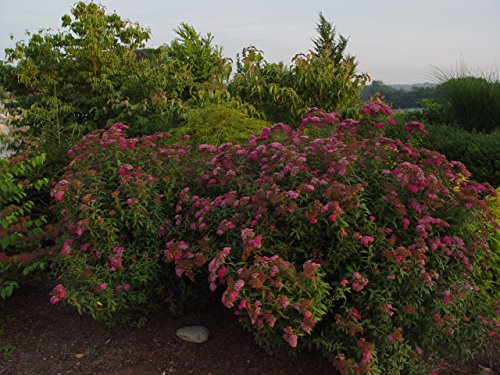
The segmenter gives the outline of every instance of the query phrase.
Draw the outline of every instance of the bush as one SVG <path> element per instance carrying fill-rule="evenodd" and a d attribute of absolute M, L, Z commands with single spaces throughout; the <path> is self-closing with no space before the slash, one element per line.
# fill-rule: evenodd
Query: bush
<path fill-rule="evenodd" d="M 15 48 L 6 50 L 7 62 L 0 64 L 0 80 L 16 99 L 8 103 L 11 113 L 20 115 L 12 125 L 30 127 L 29 135 L 35 138 L 47 156 L 47 166 L 54 171 L 53 176 L 60 177 L 61 169 L 68 161 L 65 152 L 76 141 L 89 132 L 115 122 L 125 122 L 134 124 L 133 134 L 137 136 L 166 130 L 179 125 L 180 116 L 187 108 L 208 102 L 223 102 L 232 100 L 225 87 L 231 70 L 230 64 L 222 56 L 220 48 L 213 45 L 213 38 L 209 35 L 203 38 L 190 26 L 184 24 L 176 31 L 177 37 L 169 44 L 152 51 L 141 49 L 150 37 L 150 31 L 136 23 L 125 20 L 115 13 L 107 13 L 105 8 L 95 3 L 77 2 L 69 14 L 62 17 L 61 31 L 56 32 L 44 30 L 29 35 L 29 40 L 16 42 Z"/>
<path fill-rule="evenodd" d="M 244 49 L 241 56 L 237 60 L 237 71 L 229 85 L 229 90 L 233 96 L 238 97 L 245 102 L 252 104 L 258 111 L 264 114 L 266 119 L 271 122 L 283 122 L 294 124 L 300 122 L 306 112 L 312 107 L 317 107 L 331 111 L 335 110 L 354 117 L 357 112 L 358 101 L 364 85 L 369 77 L 365 74 L 357 73 L 357 62 L 355 58 L 346 54 L 347 39 L 341 35 L 337 36 L 335 28 L 321 14 L 317 29 L 319 36 L 315 41 L 315 51 L 304 54 L 297 54 L 292 60 L 292 66 L 287 66 L 283 63 L 271 63 L 265 60 L 263 52 L 252 46 Z"/>
<path fill-rule="evenodd" d="M 80 313 L 88 313 L 96 319 L 121 320 L 149 306 L 156 306 L 167 298 L 175 309 L 175 302 L 172 298 L 184 298 L 189 291 L 183 287 L 184 281 L 175 276 L 174 272 L 164 272 L 159 258 L 164 247 L 163 228 L 176 221 L 175 196 L 181 188 L 197 175 L 192 169 L 197 165 L 189 149 L 170 142 L 170 133 L 158 133 L 138 138 L 125 138 L 126 125 L 116 124 L 106 130 L 97 130 L 87 135 L 68 152 L 71 160 L 61 180 L 53 188 L 51 194 L 55 200 L 55 209 L 61 219 L 62 226 L 59 241 L 59 272 L 62 276 L 61 282 L 54 290 L 52 302 L 64 301 L 76 307 Z"/>
<path fill-rule="evenodd" d="M 500 82 L 497 80 L 489 80 L 483 77 L 463 76 L 447 76 L 445 75 L 437 89 L 440 98 L 451 118 L 452 123 L 454 123 L 465 129 L 490 132 L 496 129 L 500 126 Z"/>
<path fill-rule="evenodd" d="M 498 146 L 500 143 L 500 129 L 487 134 L 478 132 L 473 130 L 469 131 L 450 125 L 433 123 L 428 126 L 429 134 L 418 137 L 418 140 L 414 138 L 412 142 L 419 146 L 442 153 L 450 160 L 456 160 L 465 164 L 475 180 L 479 181 L 488 182 L 493 186 L 500 186 L 500 150 Z M 385 134 L 390 137 L 401 139 L 408 142 L 411 136 L 408 132 L 405 132 L 402 125 L 408 118 L 402 117 L 402 121 L 398 120 L 399 126 L 386 129 Z"/>
<path fill-rule="evenodd" d="M 422 359 L 430 357 L 444 358 L 450 354 L 467 356 L 481 344 L 488 331 L 495 336 L 494 323 L 478 316 L 470 304 L 480 302 L 478 283 L 489 276 L 483 269 L 490 256 L 486 240 L 491 235 L 481 214 L 489 212 L 483 196 L 494 193 L 490 186 L 468 181 L 469 174 L 462 164 L 448 161 L 438 153 L 414 147 L 391 139 L 368 135 L 387 124 L 381 115 L 390 111 L 379 103 L 370 103 L 362 113 L 379 117 L 359 123 L 348 120 L 340 122 L 335 115 L 319 113 L 306 119 L 304 132 L 295 132 L 283 124 L 266 129 L 244 146 L 225 146 L 213 151 L 208 171 L 202 175 L 207 191 L 204 197 L 188 193 L 179 200 L 181 218 L 175 226 L 168 227 L 165 261 L 175 263 L 177 273 L 190 275 L 197 266 L 189 259 L 210 258 L 208 279 L 212 290 L 221 287 L 223 304 L 235 310 L 243 325 L 253 331 L 258 343 L 271 350 L 280 345 L 314 347 L 336 362 L 341 371 L 394 373 L 405 370 L 421 373 Z M 319 129 L 306 123 L 320 123 Z M 467 230 L 475 222 L 475 231 Z"/>
<path fill-rule="evenodd" d="M 187 111 L 184 116 L 185 124 L 178 128 L 171 129 L 171 132 L 175 139 L 181 139 L 184 134 L 190 135 L 192 144 L 208 144 L 217 146 L 226 142 L 241 143 L 245 143 L 252 134 L 258 133 L 268 124 L 264 121 L 259 119 L 251 118 L 242 110 L 236 108 L 232 108 L 227 105 L 217 104 L 207 104 L 206 106 L 193 108 Z"/>
<path fill-rule="evenodd" d="M 361 121 L 340 120 L 338 114 L 311 113 L 296 131 L 281 123 L 265 129 L 242 145 L 225 144 L 217 148 L 201 144 L 196 151 L 170 143 L 165 134 L 126 140 L 122 124 L 90 135 L 71 151 L 73 160 L 64 179 L 52 190 L 65 225 L 61 254 L 62 283 L 54 290 L 53 300 L 63 299 L 100 319 L 153 302 L 156 293 L 171 300 L 189 290 L 189 282 L 205 279 L 213 293 L 218 293 L 226 307 L 233 309 L 244 327 L 252 331 L 260 345 L 272 351 L 283 345 L 293 348 L 313 348 L 325 354 L 343 372 L 397 373 L 403 371 L 422 373 L 427 358 L 467 357 L 485 345 L 486 336 L 498 337 L 492 304 L 480 293 L 480 285 L 491 285 L 491 252 L 487 244 L 496 225 L 485 198 L 496 193 L 489 185 L 474 182 L 461 162 L 448 162 L 443 155 L 381 136 L 379 130 L 394 123 L 389 108 L 380 102 L 369 102 L 360 112 Z M 404 126 L 408 132 L 426 132 L 419 122 Z"/>
<path fill-rule="evenodd" d="M 26 153 L 21 155 L 5 158 L 0 158 L 0 299 L 5 299 L 11 296 L 15 289 L 19 287 L 22 280 L 31 274 L 31 277 L 46 269 L 53 249 L 49 245 L 49 237 L 54 234 L 51 227 L 46 225 L 46 216 L 34 214 L 34 203 L 27 198 L 29 190 L 39 190 L 49 182 L 47 178 L 30 180 L 30 176 L 35 170 L 40 169 L 45 159 L 45 154 L 31 157 Z"/>

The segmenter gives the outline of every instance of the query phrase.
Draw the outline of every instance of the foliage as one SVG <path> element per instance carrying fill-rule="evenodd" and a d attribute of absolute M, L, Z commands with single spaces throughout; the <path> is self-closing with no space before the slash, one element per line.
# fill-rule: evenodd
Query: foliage
<path fill-rule="evenodd" d="M 71 15 L 62 16 L 62 31 L 56 32 L 41 31 L 31 35 L 29 41 L 17 41 L 15 48 L 6 50 L 8 62 L 17 65 L 17 77 L 22 86 L 16 94 L 19 107 L 24 108 L 22 124 L 30 126 L 32 132 L 40 133 L 50 128 L 53 132 L 53 141 L 60 146 L 65 137 L 74 138 L 100 126 L 123 109 L 109 104 L 116 99 L 117 85 L 132 72 L 126 70 L 135 60 L 134 50 L 143 46 L 145 41 L 149 39 L 149 31 L 137 25 L 123 20 L 116 14 L 106 14 L 104 8 L 94 3 L 79 2 L 71 10 Z"/>
<path fill-rule="evenodd" d="M 418 139 L 413 138 L 412 142 L 419 146 L 439 152 L 443 154 L 450 160 L 457 160 L 465 164 L 475 180 L 487 182 L 494 186 L 500 186 L 500 150 L 498 146 L 500 143 L 500 131 L 496 130 L 488 134 L 465 130 L 452 125 L 433 123 L 428 126 L 429 134 L 420 136 Z M 401 116 L 397 123 L 401 126 L 386 129 L 386 135 L 393 138 L 398 138 L 404 141 L 409 141 L 410 135 L 402 129 L 402 125 L 412 114 Z"/>
<path fill-rule="evenodd" d="M 217 146 L 226 142 L 243 143 L 247 141 L 250 135 L 260 132 L 267 124 L 265 121 L 259 119 L 251 118 L 241 109 L 234 108 L 221 104 L 208 104 L 204 106 L 192 108 L 187 111 L 184 116 L 185 124 L 180 127 L 171 130 L 174 139 L 180 139 L 186 134 L 190 135 L 192 144 L 208 144 Z"/>
<path fill-rule="evenodd" d="M 317 39 L 313 39 L 314 50 L 314 54 L 319 57 L 322 56 L 333 59 L 336 65 L 340 65 L 344 57 L 346 47 L 349 39 L 340 34 L 337 36 L 336 27 L 324 17 L 320 11 L 319 20 L 317 24 L 316 29 L 318 35 Z"/>
<path fill-rule="evenodd" d="M 496 129 L 500 126 L 500 83 L 498 80 L 490 81 L 482 77 L 467 77 L 457 77 L 451 78 L 441 83 L 438 87 L 438 92 L 446 109 L 450 114 L 452 122 L 457 124 L 465 129 L 490 132 Z"/>
<path fill-rule="evenodd" d="M 177 36 L 170 44 L 165 52 L 165 56 L 166 60 L 174 59 L 187 65 L 193 77 L 193 82 L 199 84 L 203 84 L 207 86 L 214 84 L 221 86 L 229 80 L 229 76 L 231 72 L 231 67 L 229 61 L 222 56 L 222 48 L 218 46 L 213 46 L 213 36 L 209 33 L 204 37 L 195 31 L 194 27 L 185 23 L 181 23 L 180 27 L 176 31 Z M 187 100 L 191 97 L 192 93 L 187 90 L 186 95 L 183 99 Z"/>
<path fill-rule="evenodd" d="M 12 158 L 0 158 L 0 299 L 5 299 L 11 296 L 15 289 L 19 287 L 21 279 L 29 275 L 46 269 L 51 249 L 45 241 L 50 234 L 50 227 L 46 227 L 46 216 L 33 214 L 34 203 L 27 198 L 29 190 L 39 190 L 49 182 L 47 178 L 31 180 L 29 176 L 42 165 L 45 159 L 45 154 L 31 157 L 26 153 Z"/>
<path fill-rule="evenodd" d="M 312 112 L 296 131 L 281 123 L 265 129 L 242 145 L 227 143 L 218 148 L 204 144 L 195 149 L 173 143 L 166 134 L 125 139 L 122 125 L 90 134 L 71 150 L 72 160 L 65 176 L 52 191 L 65 225 L 61 251 L 62 282 L 54 291 L 53 302 L 61 299 L 101 319 L 151 303 L 155 293 L 181 304 L 177 297 L 188 290 L 192 281 L 205 281 L 226 307 L 233 309 L 244 327 L 253 332 L 259 344 L 271 351 L 283 345 L 293 348 L 315 348 L 334 361 L 341 372 L 397 373 L 403 371 L 422 373 L 426 358 L 466 357 L 485 344 L 486 336 L 498 337 L 490 303 L 484 299 L 479 286 L 491 281 L 489 238 L 496 226 L 485 199 L 496 192 L 490 186 L 469 180 L 470 174 L 460 162 L 448 162 L 444 155 L 382 136 L 380 130 L 394 124 L 389 107 L 377 100 L 360 109 L 360 121 L 341 120 L 337 113 Z M 411 122 L 404 127 L 407 132 L 426 133 L 421 123 Z"/>
<path fill-rule="evenodd" d="M 364 87 L 361 97 L 362 100 L 366 101 L 368 100 L 377 93 L 379 93 L 383 95 L 385 101 L 394 108 L 408 109 L 421 107 L 424 100 L 436 99 L 437 96 L 436 87 L 427 87 L 413 86 L 410 90 L 399 89 L 383 83 L 382 81 L 374 80 L 371 84 Z"/>
<path fill-rule="evenodd" d="M 222 286 L 224 306 L 233 308 L 244 326 L 253 330 L 258 343 L 271 350 L 285 342 L 292 347 L 301 346 L 315 347 L 334 360 L 343 372 L 395 373 L 403 370 L 422 371 L 423 359 L 432 356 L 443 358 L 451 354 L 467 356 L 481 344 L 490 329 L 494 336 L 494 322 L 478 316 L 470 303 L 478 300 L 478 284 L 487 274 L 482 270 L 490 255 L 486 241 L 491 232 L 485 223 L 492 220 L 483 196 L 494 193 L 491 187 L 468 180 L 469 174 L 462 164 L 448 161 L 440 154 L 375 135 L 377 130 L 394 122 L 384 117 L 391 111 L 379 102 L 372 102 L 362 109 L 361 115 L 366 116 L 360 123 L 350 120 L 339 121 L 337 114 L 315 113 L 303 122 L 303 131 L 295 131 L 280 123 L 251 139 L 247 145 L 209 149 L 208 170 L 202 176 L 206 192 L 204 196 L 187 191 L 178 201 L 180 217 L 175 226 L 167 228 L 166 260 L 175 264 L 177 273 L 192 278 L 198 257 L 210 259 L 208 279 L 213 290 Z M 424 131 L 419 125 L 410 123 L 407 131 Z M 471 223 L 477 223 L 474 232 L 466 230 Z"/>
<path fill-rule="evenodd" d="M 317 107 L 331 111 L 336 110 L 349 115 L 355 115 L 359 97 L 368 75 L 356 73 L 357 63 L 354 57 L 343 55 L 346 41 L 343 37 L 335 43 L 334 35 L 322 35 L 329 30 L 322 30 L 329 25 L 321 14 L 318 27 L 319 37 L 316 43 L 322 43 L 324 38 L 328 39 L 325 43 L 333 43 L 332 52 L 299 54 L 294 57 L 291 66 L 287 66 L 283 63 L 270 63 L 265 60 L 263 52 L 252 46 L 244 49 L 241 55 L 237 60 L 237 71 L 229 85 L 229 90 L 233 96 L 240 97 L 243 101 L 251 104 L 259 111 L 264 114 L 267 120 L 273 123 L 277 122 L 298 123 L 310 107 Z"/>
<path fill-rule="evenodd" d="M 499 128 L 500 122 L 500 82 L 498 79 L 498 74 L 494 72 L 473 72 L 462 60 L 455 69 L 449 68 L 437 68 L 434 74 L 436 81 L 440 83 L 437 89 L 438 95 L 437 102 L 444 107 L 445 117 L 440 119 L 439 122 L 444 122 L 459 126 L 467 130 L 474 129 L 478 131 L 489 132 Z"/>
<path fill-rule="evenodd" d="M 97 130 L 90 133 L 68 151 L 71 160 L 62 178 L 54 187 L 51 193 L 56 202 L 55 208 L 62 221 L 59 258 L 59 269 L 64 285 L 58 284 L 54 290 L 52 299 L 53 303 L 63 300 L 77 308 L 80 313 L 88 313 L 96 319 L 121 320 L 129 313 L 157 305 L 167 297 L 175 308 L 174 297 L 184 298 L 183 281 L 178 279 L 173 272 L 163 272 L 159 259 L 164 245 L 161 235 L 163 226 L 171 225 L 175 218 L 174 196 L 180 188 L 196 175 L 191 168 L 197 164 L 188 149 L 175 144 L 170 146 L 170 133 L 158 133 L 138 138 L 125 138 L 126 125 L 116 124 L 106 130 Z"/>

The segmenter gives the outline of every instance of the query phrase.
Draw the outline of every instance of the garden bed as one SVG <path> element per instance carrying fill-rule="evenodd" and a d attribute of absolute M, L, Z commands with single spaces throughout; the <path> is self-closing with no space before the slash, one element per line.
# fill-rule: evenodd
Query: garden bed
<path fill-rule="evenodd" d="M 121 326 L 109 327 L 88 317 L 81 317 L 71 307 L 59 304 L 54 306 L 49 303 L 48 294 L 52 286 L 48 284 L 21 289 L 11 298 L 4 311 L 7 321 L 4 327 L 4 334 L 0 339 L 0 347 L 14 349 L 13 354 L 7 358 L 0 354 L 0 375 L 47 374 L 128 374 L 201 374 L 206 375 L 233 374 L 255 375 L 336 374 L 324 359 L 309 353 L 296 357 L 285 357 L 284 352 L 277 357 L 269 355 L 255 344 L 251 335 L 243 331 L 230 311 L 221 306 L 213 306 L 203 311 L 192 312 L 184 316 L 173 319 L 163 314 L 152 316 L 144 329 Z M 466 364 L 447 363 L 440 375 L 454 375 L 495 374 L 487 368 L 499 368 L 500 360 L 477 359 Z M 179 327 L 191 324 L 203 324 L 211 330 L 211 337 L 207 343 L 199 344 L 184 342 L 176 337 L 175 332 Z"/>
<path fill-rule="evenodd" d="M 176 319 L 160 314 L 152 316 L 144 329 L 122 326 L 109 327 L 88 317 L 81 317 L 71 307 L 60 304 L 52 306 L 49 301 L 49 293 L 53 284 L 20 289 L 10 300 L 5 310 L 8 321 L 4 328 L 5 334 L 0 340 L 0 346 L 7 344 L 15 346 L 13 354 L 7 359 L 0 354 L 0 375 L 43 374 L 142 374 L 213 374 L 247 374 L 271 375 L 288 374 L 311 374 L 312 368 L 316 374 L 333 373 L 327 361 L 309 354 L 298 358 L 272 357 L 255 344 L 252 335 L 244 332 L 230 311 L 222 306 L 213 306 L 204 311 L 192 312 Z M 185 342 L 176 337 L 175 332 L 181 326 L 201 323 L 210 329 L 211 335 L 208 342 L 201 344 Z"/>

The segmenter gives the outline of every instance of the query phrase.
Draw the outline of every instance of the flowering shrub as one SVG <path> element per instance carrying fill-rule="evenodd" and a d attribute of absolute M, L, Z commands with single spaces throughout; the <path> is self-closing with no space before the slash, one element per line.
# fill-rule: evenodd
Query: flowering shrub
<path fill-rule="evenodd" d="M 159 133 L 138 138 L 126 138 L 124 133 L 127 125 L 116 124 L 106 130 L 100 130 L 90 133 L 67 152 L 71 160 L 61 180 L 53 187 L 51 194 L 56 201 L 55 208 L 62 221 L 59 251 L 61 282 L 54 290 L 51 302 L 65 301 L 75 306 L 79 311 L 88 313 L 97 319 L 123 318 L 124 312 L 142 308 L 160 296 L 164 298 L 180 288 L 183 282 L 173 274 L 162 274 L 159 260 L 163 244 L 160 240 L 163 226 L 174 220 L 175 210 L 172 201 L 177 185 L 186 183 L 193 174 L 188 163 L 189 150 L 177 145 L 169 146 L 170 133 Z"/>
<path fill-rule="evenodd" d="M 421 373 L 424 360 L 431 357 L 443 358 L 451 354 L 469 355 L 488 336 L 497 336 L 497 320 L 491 319 L 491 311 L 474 311 L 480 300 L 479 285 L 487 275 L 490 253 L 487 241 L 495 224 L 489 212 L 486 196 L 495 194 L 491 186 L 470 181 L 468 170 L 460 163 L 447 161 L 443 155 L 379 135 L 384 126 L 394 126 L 390 108 L 378 100 L 367 104 L 360 112 L 361 121 L 341 120 L 337 114 L 314 112 L 303 121 L 298 132 L 281 123 L 265 129 L 244 145 L 225 144 L 218 148 L 205 147 L 207 166 L 201 177 L 205 187 L 195 192 L 185 189 L 177 201 L 178 219 L 165 232 L 166 243 L 164 261 L 175 264 L 177 274 L 192 278 L 202 259 L 210 260 L 208 278 L 212 291 L 222 289 L 222 304 L 234 309 L 243 325 L 253 331 L 259 343 L 269 349 L 283 345 L 316 348 L 332 359 L 342 373 L 395 373 L 404 369 Z M 406 131 L 421 132 L 425 130 L 421 123 L 409 123 Z"/>
<path fill-rule="evenodd" d="M 259 344 L 272 351 L 280 346 L 292 348 L 315 348 L 331 359 L 342 373 L 396 373 L 403 371 L 422 373 L 425 359 L 470 354 L 488 338 L 496 341 L 499 323 L 492 317 L 489 304 L 481 303 L 480 283 L 492 275 L 487 272 L 491 254 L 488 242 L 493 228 L 497 226 L 489 210 L 487 197 L 496 195 L 491 186 L 469 180 L 469 173 L 460 162 L 448 162 L 443 155 L 382 136 L 383 127 L 394 126 L 390 108 L 376 99 L 360 110 L 360 120 L 341 119 L 338 114 L 315 111 L 305 118 L 297 131 L 281 123 L 252 136 L 245 145 L 227 143 L 217 147 L 203 144 L 193 148 L 169 143 L 166 133 L 135 139 L 125 139 L 123 124 L 91 134 L 69 152 L 73 159 L 64 178 L 52 191 L 64 221 L 65 235 L 61 244 L 62 283 L 55 288 L 53 301 L 64 300 L 98 317 L 110 317 L 115 311 L 135 308 L 152 300 L 153 292 L 172 297 L 190 281 L 204 281 L 225 306 L 232 309 L 244 327 L 253 332 Z M 406 131 L 421 133 L 425 129 L 421 123 L 410 123 Z"/>

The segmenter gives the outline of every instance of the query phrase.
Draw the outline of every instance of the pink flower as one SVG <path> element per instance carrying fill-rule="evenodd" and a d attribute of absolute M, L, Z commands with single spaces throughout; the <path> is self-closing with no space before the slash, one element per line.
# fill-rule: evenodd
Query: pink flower
<path fill-rule="evenodd" d="M 402 220 L 403 227 L 406 229 L 409 227 L 410 221 L 410 220 L 406 218 Z"/>
<path fill-rule="evenodd" d="M 221 267 L 217 272 L 218 277 L 222 279 L 227 272 L 227 267 Z"/>
<path fill-rule="evenodd" d="M 275 301 L 276 306 L 280 309 L 285 309 L 290 303 L 285 295 L 280 295 Z"/>
<path fill-rule="evenodd" d="M 363 349 L 363 353 L 361 362 L 364 363 L 369 363 L 371 361 L 372 357 L 371 353 L 367 348 Z"/>
<path fill-rule="evenodd" d="M 56 296 L 52 296 L 50 299 L 50 303 L 55 304 L 58 302 L 59 302 L 60 299 Z"/>
<path fill-rule="evenodd" d="M 52 292 L 54 295 L 50 298 L 50 302 L 53 304 L 55 304 L 66 296 L 66 291 L 63 285 L 61 284 L 57 284 L 59 285 L 56 285 L 52 291 Z"/>
<path fill-rule="evenodd" d="M 262 238 L 263 236 L 261 235 L 256 236 L 253 240 L 253 245 L 256 247 L 254 248 L 260 249 L 262 244 Z"/>
<path fill-rule="evenodd" d="M 239 291 L 245 284 L 245 282 L 244 281 L 240 279 L 241 280 L 236 281 L 236 282 L 233 287 L 235 291 Z"/>
<path fill-rule="evenodd" d="M 368 245 L 374 242 L 374 238 L 370 236 L 363 236 L 360 240 L 361 245 Z"/>
<path fill-rule="evenodd" d="M 285 328 L 284 327 L 284 332 L 283 337 L 285 341 L 287 341 L 290 346 L 290 347 L 294 348 L 297 346 L 298 340 L 298 336 L 294 333 L 292 328 L 289 326 Z"/>
<path fill-rule="evenodd" d="M 344 286 L 349 284 L 349 281 L 347 279 L 343 279 L 340 283 L 341 286 Z"/>
<path fill-rule="evenodd" d="M 217 284 L 216 284 L 213 282 L 211 282 L 209 286 L 212 293 L 213 292 L 217 289 Z"/>
<path fill-rule="evenodd" d="M 428 134 L 428 131 L 424 129 L 424 126 L 421 122 L 413 121 L 404 125 L 403 128 L 406 131 L 411 131 L 415 130 L 424 134 Z"/>
<path fill-rule="evenodd" d="M 73 239 L 69 239 L 65 241 L 64 242 L 62 248 L 60 252 L 60 255 L 63 257 L 67 256 L 71 251 L 72 250 L 70 246 L 70 245 L 73 241 Z"/>
<path fill-rule="evenodd" d="M 55 197 L 56 201 L 61 201 L 63 197 L 64 193 L 64 191 L 58 191 L 55 193 Z"/>
<path fill-rule="evenodd" d="M 357 272 L 355 272 L 352 277 L 355 281 L 352 283 L 352 287 L 354 291 L 359 292 L 364 289 L 365 286 L 368 285 L 368 278 L 364 278 Z"/>

